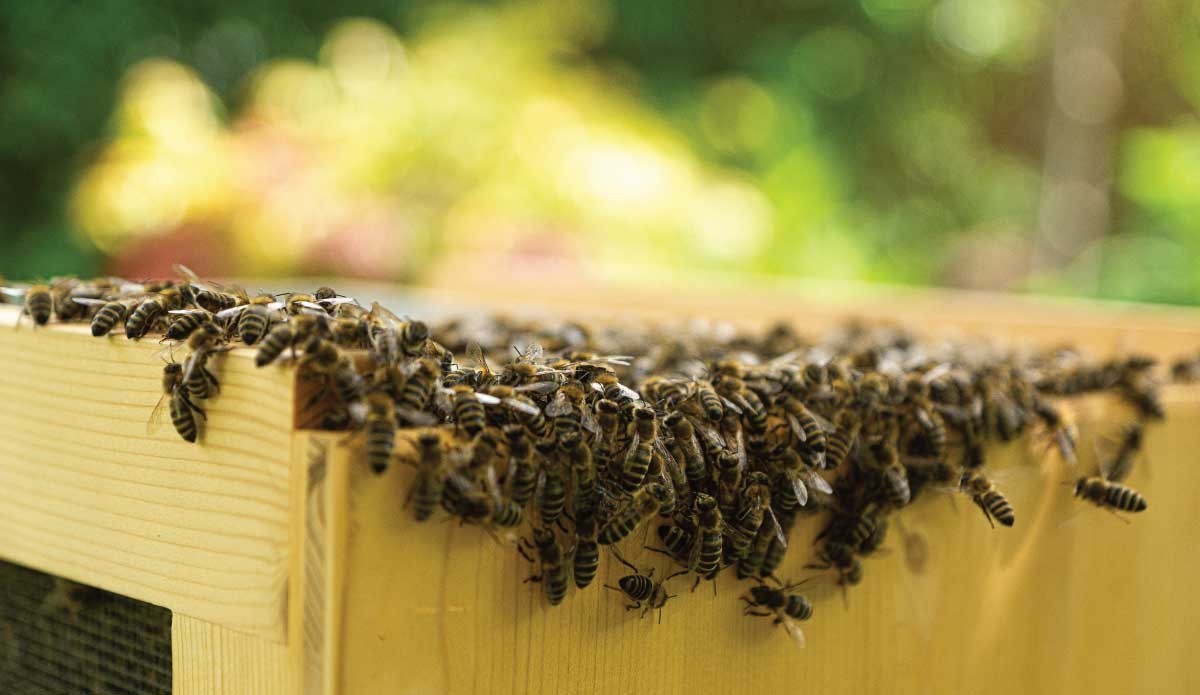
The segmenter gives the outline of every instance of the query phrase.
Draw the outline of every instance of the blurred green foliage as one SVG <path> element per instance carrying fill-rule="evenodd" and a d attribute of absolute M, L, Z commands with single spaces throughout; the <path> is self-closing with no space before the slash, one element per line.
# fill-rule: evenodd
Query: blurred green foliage
<path fill-rule="evenodd" d="M 1051 112 L 1055 109 L 1055 51 L 1066 4 L 1028 0 L 751 0 L 735 3 L 713 0 L 612 0 L 592 8 L 594 31 L 571 34 L 572 47 L 557 54 L 564 64 L 599 72 L 661 115 L 706 166 L 754 187 L 770 203 L 770 234 L 753 240 L 748 254 L 724 252 L 719 231 L 690 254 L 663 251 L 693 268 L 820 278 L 1040 291 L 1180 303 L 1200 303 L 1200 71 L 1200 5 L 1182 0 L 1127 4 L 1115 50 L 1120 107 L 1089 142 L 1093 152 L 1108 158 L 1112 185 L 1094 236 L 1062 242 L 1047 204 L 1049 184 L 1043 177 Z M 95 271 L 112 265 L 85 235 L 71 232 L 70 191 L 112 131 L 122 75 L 145 58 L 163 56 L 189 66 L 218 98 L 223 119 L 240 112 L 248 94 L 246 77 L 268 62 L 289 57 L 315 62 L 328 32 L 346 17 L 370 17 L 391 26 L 404 40 L 428 26 L 472 21 L 462 5 L 351 0 L 344 2 L 257 0 L 158 3 L 130 0 L 49 1 L 0 4 L 0 242 L 0 273 L 20 277 Z"/>

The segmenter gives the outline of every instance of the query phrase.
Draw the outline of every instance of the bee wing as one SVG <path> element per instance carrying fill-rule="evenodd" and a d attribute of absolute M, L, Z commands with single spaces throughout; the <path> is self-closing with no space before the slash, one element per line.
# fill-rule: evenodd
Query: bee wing
<path fill-rule="evenodd" d="M 397 323 L 403 323 L 405 321 L 382 305 L 377 301 L 373 301 L 371 307 L 371 314 Z"/>
<path fill-rule="evenodd" d="M 638 392 L 633 389 L 618 382 L 616 385 L 621 394 L 630 399 L 636 401 L 641 401 L 643 400 L 639 392 Z"/>
<path fill-rule="evenodd" d="M 599 434 L 601 429 L 591 409 L 583 406 L 580 410 L 580 422 L 584 429 L 593 434 Z"/>
<path fill-rule="evenodd" d="M 603 395 L 604 388 L 598 383 L 594 381 L 590 383 L 591 388 L 597 393 Z"/>
<path fill-rule="evenodd" d="M 632 458 L 640 441 L 640 438 L 635 428 L 632 434 L 632 436 L 626 450 L 624 461 L 627 462 Z"/>
<path fill-rule="evenodd" d="M 519 357 L 525 361 L 539 361 L 543 359 L 544 355 L 542 344 L 534 342 L 527 345 L 524 351 L 518 351 L 514 345 L 514 350 L 517 351 Z"/>
<path fill-rule="evenodd" d="M 322 314 L 326 314 L 327 312 L 326 307 L 318 303 L 300 300 L 294 303 L 309 310 L 314 310 Z"/>
<path fill-rule="evenodd" d="M 665 465 L 670 467 L 677 472 L 682 474 L 683 468 L 666 446 L 662 443 L 661 439 L 655 441 L 654 448 L 662 455 Z M 672 482 L 675 476 L 671 476 Z"/>
<path fill-rule="evenodd" d="M 23 300 L 27 292 L 27 288 L 7 287 L 0 287 L 0 292 L 8 297 L 19 300 Z"/>
<path fill-rule="evenodd" d="M 821 492 L 827 494 L 833 494 L 833 489 L 828 481 L 814 471 L 802 471 L 801 476 L 808 485 Z"/>
<path fill-rule="evenodd" d="M 787 541 L 786 536 L 773 510 L 768 506 L 766 509 L 766 515 L 769 519 L 772 526 L 772 530 L 776 538 L 780 543 L 782 547 L 787 548 Z"/>
<path fill-rule="evenodd" d="M 452 398 L 454 392 L 450 389 L 438 387 L 434 393 L 435 408 L 444 415 L 449 415 L 453 413 L 453 403 Z"/>
<path fill-rule="evenodd" d="M 736 452 L 738 459 L 738 470 L 744 472 L 747 466 L 747 452 L 743 433 L 740 426 L 735 437 L 736 448 Z"/>
<path fill-rule="evenodd" d="M 100 306 L 108 303 L 107 300 L 84 297 L 73 297 L 71 300 L 78 304 L 90 306 Z"/>
<path fill-rule="evenodd" d="M 545 415 L 552 417 L 556 417 L 569 415 L 573 409 L 569 401 L 563 393 L 558 393 L 555 397 L 545 408 Z"/>
<path fill-rule="evenodd" d="M 398 418 L 412 425 L 423 427 L 428 427 L 438 424 L 438 419 L 433 415 L 426 412 L 405 407 L 397 406 L 395 412 Z"/>
<path fill-rule="evenodd" d="M 182 277 L 191 284 L 198 284 L 201 282 L 199 277 L 189 268 L 182 264 L 177 263 L 172 266 L 173 272 Z"/>
<path fill-rule="evenodd" d="M 543 395 L 547 394 L 558 389 L 558 383 L 551 381 L 539 381 L 515 387 L 514 390 L 522 392 L 530 392 Z"/>
<path fill-rule="evenodd" d="M 319 300 L 317 303 L 327 310 L 342 304 L 346 304 L 357 303 L 355 299 L 351 297 L 344 297 L 341 296 Z"/>
<path fill-rule="evenodd" d="M 952 368 L 951 363 L 944 362 L 937 365 L 922 375 L 921 380 L 926 383 L 930 383 L 950 372 Z"/>
<path fill-rule="evenodd" d="M 501 399 L 486 393 L 478 392 L 474 394 L 477 400 L 486 405 L 497 405 L 501 403 Z"/>
<path fill-rule="evenodd" d="M 492 373 L 484 355 L 482 349 L 478 343 L 474 341 L 468 341 L 466 348 L 466 354 L 469 359 L 474 362 L 477 368 L 481 369 L 486 377 L 490 377 Z"/>
<path fill-rule="evenodd" d="M 786 631 L 798 648 L 804 648 L 806 643 L 804 635 L 799 623 L 792 618 L 781 611 L 778 611 L 778 618 Z"/>
<path fill-rule="evenodd" d="M 541 412 L 534 404 L 514 398 L 505 398 L 502 402 L 508 407 L 531 416 L 535 416 Z"/>
<path fill-rule="evenodd" d="M 726 448 L 726 443 L 719 431 L 708 422 L 687 416 L 692 420 L 694 430 L 704 440 L 705 448 L 709 453 Z"/>
<path fill-rule="evenodd" d="M 799 474 L 792 473 L 788 477 L 790 483 L 791 483 L 793 491 L 798 502 L 799 506 L 806 506 L 809 497 L 808 490 L 803 480 Z"/>
<path fill-rule="evenodd" d="M 787 418 L 790 426 L 793 433 L 800 442 L 807 442 L 807 436 L 798 418 L 793 413 L 788 413 Z"/>
<path fill-rule="evenodd" d="M 743 408 L 733 401 L 725 396 L 721 396 L 721 399 L 726 408 L 732 410 L 735 414 L 739 415 L 743 415 Z"/>
<path fill-rule="evenodd" d="M 219 312 L 214 316 L 218 319 L 224 319 L 236 316 L 246 309 L 247 304 L 241 304 Z"/>
<path fill-rule="evenodd" d="M 163 422 L 163 414 L 166 409 L 166 405 L 169 400 L 168 394 L 164 393 L 160 397 L 152 411 L 147 422 L 146 431 L 147 435 L 153 435 L 161 429 Z"/>

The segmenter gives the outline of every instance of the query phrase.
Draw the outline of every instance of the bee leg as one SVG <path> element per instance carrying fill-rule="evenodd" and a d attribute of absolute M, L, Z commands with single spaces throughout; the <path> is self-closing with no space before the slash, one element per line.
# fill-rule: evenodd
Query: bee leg
<path fill-rule="evenodd" d="M 517 549 L 521 556 L 526 560 L 530 562 L 534 562 L 534 558 L 529 555 L 522 543 L 517 543 Z"/>
<path fill-rule="evenodd" d="M 625 606 L 626 611 L 630 611 L 639 609 L 642 605 L 641 601 L 636 601 L 632 604 Z"/>
<path fill-rule="evenodd" d="M 694 592 L 698 587 L 702 578 L 701 575 L 697 574 L 691 591 Z"/>
<path fill-rule="evenodd" d="M 981 511 L 989 523 L 990 527 L 994 529 L 994 523 L 992 519 L 991 515 L 983 505 L 978 505 Z"/>
<path fill-rule="evenodd" d="M 1105 506 L 1107 507 L 1103 507 L 1112 514 L 1118 519 L 1127 525 L 1131 523 L 1128 519 L 1124 517 L 1120 514 L 1115 509 Z"/>
<path fill-rule="evenodd" d="M 532 575 L 528 577 L 524 580 L 524 583 L 538 583 L 542 581 L 542 574 Z"/>

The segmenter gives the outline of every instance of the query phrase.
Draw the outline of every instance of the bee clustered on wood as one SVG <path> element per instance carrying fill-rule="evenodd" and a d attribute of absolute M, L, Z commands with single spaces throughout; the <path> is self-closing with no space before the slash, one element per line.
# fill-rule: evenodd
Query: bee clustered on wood
<path fill-rule="evenodd" d="M 789 532 L 800 515 L 827 514 L 810 568 L 822 570 L 843 589 L 863 580 L 863 563 L 886 539 L 889 515 L 932 488 L 969 496 L 990 525 L 1014 526 L 1017 513 L 984 472 L 989 444 L 1014 440 L 1030 431 L 1068 465 L 1076 462 L 1077 435 L 1065 398 L 1106 391 L 1126 401 L 1137 414 L 1095 474 L 1078 478 L 1074 495 L 1116 513 L 1146 510 L 1144 496 L 1122 483 L 1140 453 L 1144 422 L 1163 418 L 1154 360 L 1137 354 L 1097 362 L 1069 349 L 1022 352 L 987 345 L 921 341 L 903 330 L 852 325 L 814 342 L 781 323 L 758 335 L 710 323 L 668 328 L 591 328 L 577 323 L 489 319 L 451 321 L 431 328 L 421 321 L 402 319 L 376 303 L 367 307 L 330 289 L 273 296 L 218 286 L 179 266 L 180 280 L 153 283 L 70 279 L 6 291 L 20 298 L 32 321 L 91 321 L 93 336 L 109 335 L 122 325 L 129 339 L 157 333 L 186 347 L 187 357 L 164 366 L 163 399 L 179 436 L 194 443 L 203 429 L 202 401 L 219 390 L 208 359 L 239 344 L 257 347 L 256 365 L 290 361 L 313 393 L 305 405 L 321 427 L 360 433 L 367 467 L 382 476 L 396 463 L 415 469 L 407 506 L 418 522 L 447 514 L 510 543 L 537 568 L 537 580 L 550 606 L 595 582 L 604 547 L 631 572 L 610 586 L 643 613 L 664 607 L 673 578 L 691 577 L 692 588 L 727 572 L 755 583 L 743 597 L 746 614 L 769 617 L 802 644 L 799 622 L 812 616 L 812 603 L 776 574 L 787 553 Z M 617 544 L 636 535 L 647 537 L 673 568 L 658 579 L 624 559 Z M 1195 359 L 1182 361 L 1171 371 L 1181 381 L 1200 373 Z"/>

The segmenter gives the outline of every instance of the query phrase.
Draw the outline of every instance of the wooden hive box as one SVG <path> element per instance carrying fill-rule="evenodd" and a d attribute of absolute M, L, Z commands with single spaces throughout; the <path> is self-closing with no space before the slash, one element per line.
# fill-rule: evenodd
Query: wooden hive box
<path fill-rule="evenodd" d="M 167 608 L 172 612 L 173 684 L 176 693 L 462 693 L 953 692 L 1194 692 L 1200 689 L 1200 609 L 1191 594 L 1200 581 L 1200 526 L 1195 511 L 1200 498 L 1200 389 L 1173 385 L 1163 391 L 1170 418 L 1147 432 L 1146 459 L 1130 481 L 1147 495 L 1152 507 L 1129 525 L 1072 499 L 1062 482 L 1081 474 L 1052 463 L 1036 465 L 1025 441 L 991 452 L 993 471 L 1012 471 L 1004 486 L 1019 515 L 1015 528 L 991 530 L 968 500 L 929 495 L 900 513 L 886 553 L 866 561 L 866 577 L 844 602 L 828 585 L 813 586 L 816 614 L 805 626 L 809 647 L 800 652 L 766 620 L 743 618 L 737 598 L 746 584 L 721 578 L 715 598 L 707 586 L 668 602 L 661 624 L 623 610 L 623 601 L 598 587 L 573 594 L 559 608 L 546 607 L 523 559 L 476 528 L 436 522 L 417 525 L 401 507 L 411 472 L 394 468 L 381 478 L 367 472 L 356 443 L 341 434 L 297 429 L 295 372 L 282 368 L 255 369 L 249 350 L 234 350 L 221 361 L 222 393 L 207 403 L 208 428 L 200 446 L 181 442 L 168 426 L 148 436 L 145 423 L 160 394 L 160 344 L 90 337 L 85 326 L 14 327 L 16 308 L 0 309 L 0 556 L 22 565 Z M 1125 322 L 1103 307 L 1088 315 L 1009 309 L 993 330 L 1019 340 L 1072 338 L 1082 347 L 1105 351 L 1121 346 L 1170 356 L 1200 347 L 1200 323 L 1190 311 Z M 1129 415 L 1108 399 L 1080 403 L 1081 439 L 1118 427 Z M 801 577 L 817 520 L 801 518 L 782 576 Z M 939 306 L 947 318 L 938 328 L 971 329 L 981 312 L 969 303 Z M 598 583 L 611 583 L 623 572 L 605 560 Z M 1085 445 L 1080 469 L 1093 464 Z"/>

